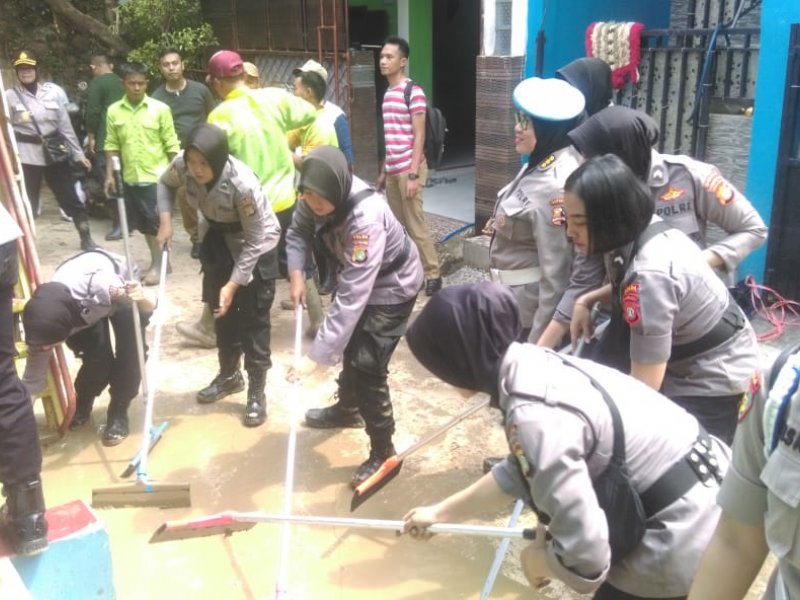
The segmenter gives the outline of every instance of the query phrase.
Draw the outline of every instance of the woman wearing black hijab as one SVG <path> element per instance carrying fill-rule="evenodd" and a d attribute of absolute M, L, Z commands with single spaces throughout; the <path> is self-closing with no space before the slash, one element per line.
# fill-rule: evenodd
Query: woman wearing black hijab
<path fill-rule="evenodd" d="M 579 593 L 591 593 L 598 599 L 685 598 L 700 557 L 715 527 L 718 514 L 716 503 L 719 469 L 715 461 L 727 457 L 722 445 L 703 436 L 693 417 L 650 388 L 614 370 L 584 360 L 564 358 L 551 351 L 533 345 L 515 343 L 520 327 L 515 298 L 508 289 L 493 283 L 447 287 L 430 300 L 406 333 L 409 347 L 418 360 L 436 376 L 456 387 L 491 394 L 493 405 L 503 411 L 510 455 L 479 481 L 436 504 L 412 509 L 405 517 L 406 529 L 417 537 L 427 538 L 424 528 L 433 523 L 457 521 L 509 506 L 513 498 L 524 498 L 540 518 L 536 538 L 521 554 L 522 568 L 531 584 L 539 588 L 555 577 Z M 607 501 L 598 484 L 609 469 L 615 439 L 624 434 L 622 445 L 632 487 L 642 500 L 644 516 L 657 524 L 629 542 L 626 555 L 618 540 L 632 524 L 616 502 Z M 693 471 L 686 458 L 693 452 L 701 452 L 704 470 Z M 618 423 L 611 417 L 611 404 L 618 410 Z"/>
<path fill-rule="evenodd" d="M 586 101 L 585 111 L 587 115 L 591 116 L 609 106 L 612 100 L 613 89 L 612 85 L 611 68 L 604 60 L 594 57 L 585 57 L 574 60 L 556 71 L 555 77 L 566 81 L 582 93 Z"/>
<path fill-rule="evenodd" d="M 522 326 L 521 338 L 536 342 L 551 318 L 564 290 L 568 285 L 573 259 L 573 253 L 564 233 L 562 209 L 562 190 L 567 177 L 579 164 L 580 158 L 570 145 L 567 133 L 578 124 L 584 109 L 584 100 L 579 91 L 562 80 L 531 78 L 520 83 L 514 90 L 513 99 L 518 110 L 514 141 L 517 152 L 528 159 L 514 180 L 499 192 L 492 219 L 488 222 L 484 232 L 492 235 L 490 250 L 490 263 L 492 280 L 510 286 L 520 306 Z"/>
<path fill-rule="evenodd" d="M 278 276 L 277 251 L 280 229 L 276 216 L 263 193 L 257 177 L 249 167 L 229 154 L 226 132 L 214 125 L 203 124 L 190 131 L 185 150 L 174 158 L 171 165 L 158 182 L 158 207 L 160 212 L 159 245 L 171 244 L 172 232 L 171 214 L 177 188 L 185 184 L 188 203 L 204 217 L 200 225 L 203 302 L 209 305 L 214 314 L 219 371 L 210 384 L 197 393 L 197 403 L 208 404 L 244 389 L 245 383 L 239 367 L 242 354 L 248 377 L 247 399 L 242 423 L 249 428 L 264 424 L 267 416 L 265 389 L 266 373 L 271 366 L 270 336 L 271 326 L 269 313 L 274 298 L 275 280 Z"/>

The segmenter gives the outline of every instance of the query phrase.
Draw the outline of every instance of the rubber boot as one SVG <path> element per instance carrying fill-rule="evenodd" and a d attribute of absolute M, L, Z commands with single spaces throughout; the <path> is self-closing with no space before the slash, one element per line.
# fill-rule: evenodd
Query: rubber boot
<path fill-rule="evenodd" d="M 92 413 L 93 404 L 95 399 L 94 397 L 78 396 L 76 402 L 76 411 L 69 425 L 69 430 L 74 430 L 79 428 L 89 421 Z"/>
<path fill-rule="evenodd" d="M 248 383 L 247 400 L 243 418 L 243 424 L 247 427 L 256 427 L 262 425 L 266 420 L 267 416 L 265 387 L 267 370 L 263 368 L 252 368 L 247 370 L 248 376 Z"/>
<path fill-rule="evenodd" d="M 210 349 L 216 348 L 216 337 L 213 314 L 208 304 L 204 304 L 202 314 L 199 320 L 194 323 L 180 322 L 176 324 L 176 328 L 179 333 L 197 346 Z"/>
<path fill-rule="evenodd" d="M 3 486 L 3 494 L 7 497 L 4 509 L 4 525 L 13 549 L 18 555 L 30 556 L 43 552 L 48 546 L 47 534 L 48 526 L 45 516 L 45 505 L 41 484 L 41 480 L 38 476 L 23 483 Z"/>
<path fill-rule="evenodd" d="M 156 236 L 150 235 L 144 235 L 151 255 L 151 264 L 147 271 L 142 278 L 142 284 L 146 286 L 159 285 L 162 256 L 162 249 L 159 244 Z M 171 273 L 171 268 L 168 264 L 167 273 Z"/>
<path fill-rule="evenodd" d="M 95 243 L 91 237 L 90 228 L 88 220 L 85 216 L 81 217 L 75 217 L 74 224 L 80 236 L 80 248 L 84 251 L 93 250 L 100 247 Z"/>
<path fill-rule="evenodd" d="M 322 408 L 313 408 L 308 410 L 305 415 L 305 422 L 307 427 L 324 429 L 333 428 L 363 428 L 365 423 L 359 412 L 358 407 L 344 407 L 338 397 L 338 393 L 333 396 L 337 401 L 332 405 Z"/>
<path fill-rule="evenodd" d="M 387 432 L 381 432 L 371 436 L 370 445 L 370 453 L 368 459 L 359 466 L 352 477 L 350 484 L 353 490 L 375 473 L 383 464 L 387 459 L 397 454 L 391 440 L 391 434 Z"/>
<path fill-rule="evenodd" d="M 215 402 L 229 395 L 242 391 L 245 387 L 245 383 L 241 372 L 239 368 L 239 356 L 232 358 L 228 357 L 224 359 L 220 356 L 220 370 L 210 384 L 198 392 L 196 396 L 197 402 L 201 404 L 207 404 Z"/>
<path fill-rule="evenodd" d="M 118 208 L 116 201 L 109 201 L 107 205 L 111 214 L 112 222 L 112 229 L 105 236 L 105 241 L 117 241 L 122 239 L 122 235 L 120 222 Z"/>
<path fill-rule="evenodd" d="M 320 294 L 313 278 L 306 279 L 306 301 L 309 318 L 309 322 L 305 332 L 305 336 L 312 339 L 316 337 L 316 334 L 322 322 L 324 315 Z"/>

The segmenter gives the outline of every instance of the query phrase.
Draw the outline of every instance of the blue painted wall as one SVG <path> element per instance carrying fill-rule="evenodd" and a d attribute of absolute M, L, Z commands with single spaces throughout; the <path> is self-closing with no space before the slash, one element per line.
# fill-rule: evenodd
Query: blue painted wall
<path fill-rule="evenodd" d="M 784 99 L 790 25 L 800 22 L 800 2 L 796 0 L 764 0 L 762 7 L 761 37 L 750 155 L 746 194 L 767 223 L 771 215 Z M 740 275 L 752 273 L 761 281 L 764 273 L 766 257 L 766 244 L 746 258 L 739 271 Z"/>
<path fill-rule="evenodd" d="M 670 0 L 647 0 L 643 1 L 615 0 L 530 0 L 528 7 L 528 50 L 526 62 L 526 74 L 531 77 L 534 73 L 536 49 L 536 36 L 542 22 L 542 6 L 548 4 L 545 20 L 546 44 L 544 54 L 544 76 L 552 76 L 556 69 L 573 60 L 585 55 L 585 32 L 590 23 L 598 21 L 640 21 L 649 29 L 669 27 Z M 797 0 L 784 0 L 788 2 L 797 2 Z"/>

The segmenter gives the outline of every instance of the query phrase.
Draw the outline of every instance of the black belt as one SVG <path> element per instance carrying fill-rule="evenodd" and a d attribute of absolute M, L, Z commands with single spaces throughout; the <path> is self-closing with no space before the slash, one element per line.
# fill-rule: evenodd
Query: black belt
<path fill-rule="evenodd" d="M 388 265 L 381 267 L 378 276 L 380 277 L 395 271 L 405 262 L 408 257 L 410 250 L 410 240 L 408 234 L 405 232 L 403 246 L 401 250 L 398 254 Z"/>
<path fill-rule="evenodd" d="M 41 144 L 43 139 L 39 136 L 20 133 L 15 132 L 15 137 L 17 142 L 21 142 L 37 144 Z"/>
<path fill-rule="evenodd" d="M 697 340 L 678 346 L 672 346 L 670 361 L 681 360 L 701 354 L 720 345 L 728 340 L 745 326 L 745 318 L 735 301 L 729 300 L 724 313 L 710 331 Z"/>
<path fill-rule="evenodd" d="M 705 484 L 713 477 L 719 484 L 722 478 L 719 466 L 711 447 L 711 441 L 706 431 L 701 427 L 700 434 L 686 456 L 670 468 L 654 483 L 640 495 L 643 507 L 648 518 L 656 514 L 680 498 L 700 481 Z"/>
<path fill-rule="evenodd" d="M 219 222 L 211 220 L 206 217 L 206 221 L 207 221 L 211 230 L 222 233 L 237 233 L 242 231 L 243 229 L 242 225 L 240 221 L 230 222 Z"/>

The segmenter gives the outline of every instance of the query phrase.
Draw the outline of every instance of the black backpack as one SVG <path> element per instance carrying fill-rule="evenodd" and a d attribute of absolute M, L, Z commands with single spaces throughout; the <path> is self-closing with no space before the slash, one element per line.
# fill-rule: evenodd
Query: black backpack
<path fill-rule="evenodd" d="M 435 169 L 440 165 L 445 148 L 445 139 L 447 132 L 446 120 L 441 111 L 429 102 L 426 105 L 426 120 L 424 154 L 429 168 Z M 406 85 L 404 95 L 406 106 L 410 109 L 411 94 L 414 83 L 414 80 L 409 80 Z"/>

